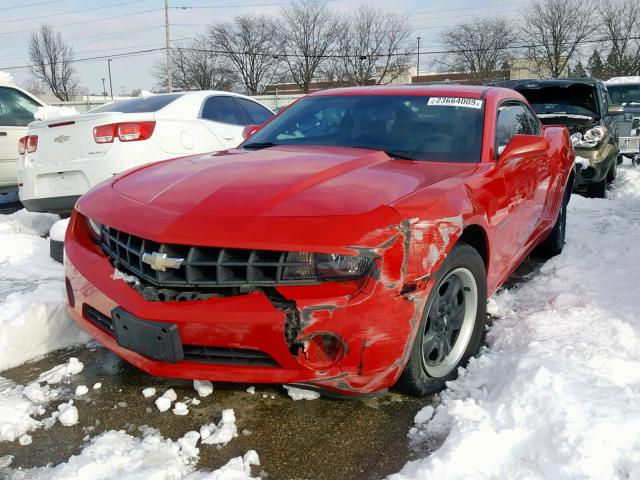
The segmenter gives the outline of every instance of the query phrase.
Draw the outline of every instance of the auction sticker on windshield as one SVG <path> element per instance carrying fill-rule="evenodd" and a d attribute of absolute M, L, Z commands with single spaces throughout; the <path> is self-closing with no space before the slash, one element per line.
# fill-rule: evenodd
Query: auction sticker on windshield
<path fill-rule="evenodd" d="M 479 99 L 464 98 L 458 97 L 430 97 L 428 101 L 428 105 L 461 107 L 478 109 L 482 108 L 483 101 Z"/>

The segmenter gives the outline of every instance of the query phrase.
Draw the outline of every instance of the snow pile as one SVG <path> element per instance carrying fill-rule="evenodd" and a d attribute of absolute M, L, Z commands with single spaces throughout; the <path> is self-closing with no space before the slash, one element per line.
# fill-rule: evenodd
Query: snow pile
<path fill-rule="evenodd" d="M 48 241 L 41 237 L 46 235 L 59 217 L 55 215 L 32 213 L 22 210 L 10 215 L 0 215 L 0 279 L 0 371 L 13 367 L 57 349 L 87 341 L 89 337 L 80 330 L 71 320 L 66 313 L 66 298 L 63 280 L 63 267 L 50 258 Z"/>
<path fill-rule="evenodd" d="M 73 400 L 68 401 L 70 402 L 60 404 L 57 408 L 58 412 L 57 418 L 60 423 L 65 426 L 72 426 L 78 423 L 78 418 L 79 416 L 77 408 L 73 404 Z"/>
<path fill-rule="evenodd" d="M 164 412 L 168 410 L 171 406 L 172 402 L 177 401 L 177 395 L 173 389 L 168 389 L 163 395 L 155 400 L 155 404 L 160 412 Z"/>
<path fill-rule="evenodd" d="M 40 422 L 32 417 L 45 412 L 24 395 L 24 387 L 18 385 L 6 379 L 0 378 L 0 442 L 7 441 L 12 442 L 29 432 L 33 431 L 40 426 Z"/>
<path fill-rule="evenodd" d="M 640 255 L 640 171 L 620 169 L 618 185 L 610 200 L 587 199 L 573 195 L 569 207 L 567 242 L 563 254 L 545 263 L 531 280 L 514 289 L 501 291 L 489 300 L 489 312 L 498 317 L 488 335 L 488 348 L 468 365 L 442 394 L 434 415 L 430 408 L 419 413 L 409 437 L 417 444 L 442 445 L 427 458 L 407 463 L 401 472 L 390 477 L 395 480 L 435 478 L 460 479 L 492 478 L 507 479 L 640 479 L 640 299 L 638 295 Z"/>
<path fill-rule="evenodd" d="M 8 72 L 0 71 L 0 83 L 9 84 L 15 84 L 15 82 L 12 75 Z"/>
<path fill-rule="evenodd" d="M 34 114 L 34 118 L 41 121 L 54 120 L 58 118 L 79 115 L 75 107 L 64 107 L 47 105 L 39 107 Z"/>
<path fill-rule="evenodd" d="M 315 400 L 320 398 L 320 393 L 315 391 L 308 390 L 286 385 L 283 386 L 287 391 L 288 395 L 295 401 L 304 400 Z"/>
<path fill-rule="evenodd" d="M 203 425 L 200 429 L 200 434 L 203 444 L 226 444 L 234 438 L 238 436 L 237 432 L 237 428 L 235 424 L 235 415 L 233 409 L 225 409 L 222 413 L 222 418 L 218 424 L 212 423 L 207 425 Z"/>
<path fill-rule="evenodd" d="M 193 472 L 197 457 L 196 438 L 190 432 L 177 442 L 164 438 L 155 430 L 149 429 L 142 438 L 136 438 L 122 431 L 108 431 L 96 437 L 83 449 L 81 453 L 58 465 L 26 470 L 14 470 L 9 472 L 15 480 L 27 479 L 32 480 L 61 480 L 65 479 L 86 480 L 135 480 L 145 478 L 182 480 L 240 480 L 251 479 L 251 466 L 260 464 L 257 453 L 251 450 L 242 457 L 233 458 L 224 466 L 213 472 Z"/>
<path fill-rule="evenodd" d="M 142 390 L 142 393 L 145 398 L 149 398 L 156 395 L 156 389 L 152 387 L 149 387 Z"/>
<path fill-rule="evenodd" d="M 67 363 L 56 366 L 49 370 L 44 372 L 38 377 L 37 382 L 41 383 L 45 382 L 48 384 L 55 384 L 72 375 L 80 373 L 84 368 L 83 363 L 74 357 L 70 357 Z"/>
<path fill-rule="evenodd" d="M 60 242 L 63 242 L 65 237 L 66 232 L 70 219 L 66 218 L 58 221 L 51 227 L 49 235 L 52 240 Z"/>
<path fill-rule="evenodd" d="M 575 157 L 574 163 L 581 168 L 587 168 L 591 165 L 588 159 L 577 155 Z"/>
<path fill-rule="evenodd" d="M 194 383 L 194 388 L 197 392 L 200 397 L 206 397 L 210 395 L 213 391 L 213 386 L 211 382 L 206 380 L 194 380 L 193 385 Z"/>

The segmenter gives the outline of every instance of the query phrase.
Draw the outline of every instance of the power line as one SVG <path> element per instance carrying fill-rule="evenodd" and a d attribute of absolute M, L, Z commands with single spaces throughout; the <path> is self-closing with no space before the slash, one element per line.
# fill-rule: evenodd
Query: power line
<path fill-rule="evenodd" d="M 17 9 L 30 7 L 37 6 L 54 3 L 59 3 L 65 0 L 49 0 L 49 1 L 27 4 L 18 5 L 10 7 L 6 7 L 0 8 L 0 11 L 12 10 Z"/>
<path fill-rule="evenodd" d="M 135 0 L 103 6 L 79 10 L 75 10 L 66 12 L 51 14 L 20 18 L 16 19 L 1 20 L 0 23 L 12 23 L 24 21 L 35 20 L 52 17 L 86 12 L 122 6 L 145 2 L 147 2 L 150 0 Z"/>
<path fill-rule="evenodd" d="M 147 10 L 109 17 L 103 18 L 92 19 L 86 20 L 63 24 L 56 25 L 56 29 L 63 27 L 69 26 L 89 23 L 100 22 L 104 21 L 137 15 L 164 10 L 161 8 L 156 8 Z M 30 29 L 18 30 L 6 32 L 0 32 L 0 36 L 1 35 L 20 33 L 31 32 L 39 30 L 41 28 L 32 28 Z"/>

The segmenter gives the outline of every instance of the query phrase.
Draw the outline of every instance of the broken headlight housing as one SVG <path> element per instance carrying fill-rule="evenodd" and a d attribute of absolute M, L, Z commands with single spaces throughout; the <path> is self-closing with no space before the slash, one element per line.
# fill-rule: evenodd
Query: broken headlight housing
<path fill-rule="evenodd" d="M 583 134 L 578 131 L 570 136 L 572 143 L 575 148 L 595 148 L 606 138 L 608 131 L 606 127 L 602 126 L 597 126 L 590 129 Z"/>
<path fill-rule="evenodd" d="M 332 254 L 318 254 L 303 252 L 287 252 L 282 272 L 282 281 L 312 279 L 316 278 L 320 280 L 351 280 L 361 278 L 369 274 L 373 265 L 373 258 L 354 255 Z"/>
<path fill-rule="evenodd" d="M 101 224 L 92 219 L 87 217 L 86 220 L 87 230 L 91 239 L 96 243 L 100 243 L 101 239 L 101 228 L 102 228 Z"/>

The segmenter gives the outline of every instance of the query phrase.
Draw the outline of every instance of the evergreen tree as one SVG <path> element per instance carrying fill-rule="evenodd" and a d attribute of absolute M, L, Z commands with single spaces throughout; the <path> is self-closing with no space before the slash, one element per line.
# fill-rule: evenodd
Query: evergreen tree
<path fill-rule="evenodd" d="M 575 66 L 571 74 L 571 76 L 581 78 L 587 77 L 587 73 L 584 67 L 581 62 L 582 61 L 578 61 L 578 62 Z"/>
<path fill-rule="evenodd" d="M 587 64 L 587 68 L 588 72 L 591 77 L 600 79 L 606 76 L 606 69 L 598 50 L 594 50 L 594 51 L 589 59 Z"/>

